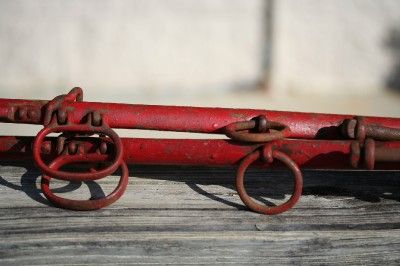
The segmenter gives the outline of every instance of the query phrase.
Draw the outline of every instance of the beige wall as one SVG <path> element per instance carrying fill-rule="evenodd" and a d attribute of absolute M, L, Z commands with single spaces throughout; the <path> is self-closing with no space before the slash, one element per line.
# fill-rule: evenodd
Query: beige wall
<path fill-rule="evenodd" d="M 285 95 L 289 93 L 294 94 L 373 94 L 380 93 L 393 72 L 393 68 L 397 68 L 400 58 L 400 50 L 394 51 L 389 43 L 393 33 L 398 32 L 400 39 L 400 1 L 392 0 L 301 0 L 297 1 L 283 0 L 275 2 L 272 71 L 271 75 L 272 81 L 271 87 L 275 93 Z"/>
<path fill-rule="evenodd" d="M 263 78 L 268 77 L 270 90 L 276 95 L 284 96 L 291 94 L 372 94 L 381 92 L 387 82 L 388 76 L 399 65 L 400 56 L 395 56 L 386 43 L 391 33 L 400 27 L 400 1 L 394 0 L 283 0 L 279 1 L 245 0 L 134 0 L 94 0 L 82 1 L 42 0 L 38 1 L 0 0 L 0 97 L 24 97 L 49 98 L 76 85 L 84 87 L 93 100 L 111 97 L 116 101 L 136 99 L 187 97 L 195 97 L 205 95 L 219 95 L 232 91 L 255 88 Z M 266 69 L 271 69 L 266 77 Z"/>
<path fill-rule="evenodd" d="M 102 95 L 122 99 L 128 95 L 139 97 L 174 97 L 181 94 L 186 95 L 209 93 L 222 93 L 232 88 L 252 87 L 261 75 L 264 3 L 260 0 L 170 0 L 166 1 L 148 0 L 92 0 L 86 1 L 42 0 L 38 1 L 2 0 L 0 4 L 0 88 L 2 97 L 25 97 L 33 94 L 48 97 L 76 85 L 85 87 L 87 92 L 93 95 L 100 90 Z"/>

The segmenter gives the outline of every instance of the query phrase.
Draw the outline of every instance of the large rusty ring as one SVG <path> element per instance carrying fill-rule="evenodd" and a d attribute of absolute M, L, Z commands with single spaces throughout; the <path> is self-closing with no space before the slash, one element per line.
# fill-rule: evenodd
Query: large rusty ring
<path fill-rule="evenodd" d="M 123 160 L 123 145 L 121 140 L 117 133 L 106 125 L 96 126 L 88 124 L 76 124 L 58 125 L 55 124 L 44 127 L 37 135 L 33 144 L 33 155 L 36 165 L 42 170 L 44 174 L 60 179 L 69 180 L 73 178 L 76 180 L 94 180 L 102 178 L 115 172 L 121 164 Z M 104 169 L 92 172 L 80 173 L 75 173 L 53 169 L 44 162 L 41 157 L 41 148 L 45 137 L 51 133 L 62 133 L 60 132 L 87 133 L 96 133 L 108 136 L 113 142 L 115 146 L 115 157 L 111 165 Z M 80 155 L 81 158 L 88 155 Z"/>
<path fill-rule="evenodd" d="M 259 159 L 261 155 L 261 151 L 256 150 L 245 157 L 241 162 L 238 168 L 236 176 L 236 185 L 237 191 L 241 199 L 245 205 L 253 211 L 256 212 L 269 215 L 278 214 L 286 211 L 293 207 L 298 201 L 302 193 L 303 179 L 301 171 L 297 165 L 289 156 L 284 153 L 277 150 L 272 150 L 272 158 L 278 159 L 282 162 L 291 170 L 294 175 L 294 190 L 292 195 L 289 200 L 282 204 L 277 206 L 267 206 L 257 203 L 248 195 L 244 186 L 244 176 L 247 169 L 252 163 Z"/>
<path fill-rule="evenodd" d="M 91 200 L 77 200 L 69 199 L 57 196 L 51 191 L 50 187 L 50 183 L 51 177 L 47 175 L 43 174 L 41 181 L 41 189 L 46 198 L 55 205 L 59 207 L 67 209 L 83 211 L 87 211 L 99 209 L 107 206 L 111 204 L 120 198 L 124 193 L 128 184 L 129 175 L 128 168 L 125 162 L 121 163 L 122 174 L 118 184 L 114 191 L 104 198 Z M 106 157 L 105 155 L 93 154 L 93 155 L 83 158 L 79 160 L 71 159 L 70 155 L 65 155 L 58 157 L 50 163 L 49 167 L 56 170 L 65 165 L 69 163 L 76 162 L 88 162 L 103 161 Z"/>
<path fill-rule="evenodd" d="M 224 132 L 226 136 L 227 136 L 233 140 L 237 141 L 252 142 L 269 142 L 275 140 L 281 139 L 289 136 L 290 128 L 286 125 L 279 122 L 271 121 L 266 121 L 263 126 L 264 128 L 273 131 L 271 132 L 261 132 L 255 133 L 249 132 L 257 127 L 257 122 L 254 120 L 250 120 L 246 121 L 235 122 L 228 125 L 224 128 Z"/>

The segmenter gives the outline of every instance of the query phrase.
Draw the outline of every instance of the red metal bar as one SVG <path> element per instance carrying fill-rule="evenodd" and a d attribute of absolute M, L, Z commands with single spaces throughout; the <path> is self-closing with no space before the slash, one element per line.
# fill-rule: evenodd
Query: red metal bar
<path fill-rule="evenodd" d="M 212 139 L 208 140 L 192 139 L 181 140 L 177 139 L 143 139 L 121 138 L 124 152 L 123 161 L 129 164 L 178 165 L 221 166 L 236 166 L 246 156 L 256 150 L 262 148 L 264 144 L 245 144 L 228 140 L 222 140 Z M 274 149 L 286 153 L 301 169 L 355 169 L 351 162 L 353 156 L 352 145 L 357 142 L 352 141 L 328 140 L 302 140 L 285 139 L 272 142 Z M 33 137 L 26 137 L 2 136 L 0 140 L 0 160 L 23 160 L 32 159 L 32 149 Z M 400 142 L 375 142 L 375 151 L 377 158 L 374 169 L 385 169 L 400 170 L 400 161 L 398 160 L 400 152 Z M 57 138 L 50 137 L 46 139 L 42 146 L 42 155 L 49 161 L 59 156 L 57 150 Z M 100 145 L 99 139 L 93 138 L 82 138 L 79 143 L 86 153 L 94 152 Z M 267 167 L 284 168 L 283 164 L 277 161 Z M 256 165 L 260 166 L 266 163 L 259 161 Z M 113 150 L 113 145 L 109 144 L 108 150 Z"/>
<path fill-rule="evenodd" d="M 127 104 L 88 102 L 70 102 L 66 106 L 69 122 L 79 124 L 91 111 L 97 111 L 101 113 L 104 122 L 112 128 L 128 128 L 173 131 L 208 133 L 224 133 L 224 128 L 231 123 L 250 120 L 261 115 L 266 116 L 269 121 L 275 121 L 290 127 L 290 133 L 287 137 L 293 138 L 340 139 L 342 135 L 339 127 L 345 119 L 352 119 L 354 115 L 321 114 L 313 113 L 291 112 L 244 109 L 214 108 L 194 107 Z M 15 123 L 42 124 L 47 101 L 0 99 L 0 122 Z M 364 123 L 400 129 L 400 118 L 364 117 Z"/>

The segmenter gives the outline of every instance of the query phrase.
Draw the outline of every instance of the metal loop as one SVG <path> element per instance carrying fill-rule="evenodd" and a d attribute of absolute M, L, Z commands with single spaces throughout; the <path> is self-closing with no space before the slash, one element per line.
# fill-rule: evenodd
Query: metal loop
<path fill-rule="evenodd" d="M 97 127 L 87 124 L 80 124 L 78 125 L 51 125 L 43 128 L 37 135 L 33 144 L 33 155 L 36 165 L 46 174 L 61 179 L 70 180 L 70 178 L 74 178 L 77 180 L 94 180 L 102 178 L 111 174 L 116 171 L 116 170 L 123 161 L 123 145 L 121 140 L 117 133 L 106 125 L 104 123 L 101 127 Z M 106 135 L 111 139 L 115 146 L 115 156 L 114 160 L 110 166 L 101 170 L 89 173 L 75 173 L 57 170 L 51 168 L 45 164 L 41 157 L 41 147 L 46 136 L 51 133 L 66 133 L 64 132 L 83 133 L 97 133 Z M 83 161 L 87 154 L 79 154 L 75 155 L 69 155 L 72 156 L 79 156 Z"/>
<path fill-rule="evenodd" d="M 225 135 L 232 139 L 236 141 L 253 142 L 267 142 L 284 138 L 289 136 L 290 130 L 288 126 L 279 122 L 271 121 L 266 121 L 261 119 L 261 124 L 254 120 L 235 122 L 228 125 L 224 129 Z M 264 131 L 263 132 L 253 133 L 249 131 L 254 129 L 258 129 Z M 271 132 L 264 132 L 269 130 Z"/>
<path fill-rule="evenodd" d="M 100 209 L 107 206 L 111 204 L 120 198 L 124 193 L 128 184 L 129 175 L 127 166 L 125 162 L 121 163 L 122 174 L 118 184 L 114 191 L 104 198 L 92 200 L 74 200 L 61 197 L 58 196 L 53 193 L 50 188 L 50 180 L 53 179 L 49 176 L 44 174 L 41 180 L 41 189 L 46 198 L 51 202 L 57 206 L 67 209 L 85 211 Z M 78 162 L 88 162 L 103 161 L 106 159 L 105 155 L 90 156 L 83 158 L 71 158 L 71 156 L 65 155 L 55 159 L 55 160 L 50 163 L 49 167 L 54 170 L 57 170 L 61 167 L 69 163 Z M 83 177 L 79 180 L 83 181 Z M 74 180 L 73 178 L 68 180 Z"/>
<path fill-rule="evenodd" d="M 241 162 L 238 168 L 236 176 L 236 185 L 237 191 L 241 199 L 245 205 L 253 211 L 256 212 L 269 215 L 278 214 L 286 211 L 293 207 L 298 201 L 302 193 L 303 179 L 301 171 L 297 165 L 289 156 L 282 152 L 275 150 L 272 153 L 272 157 L 281 161 L 291 170 L 294 175 L 294 190 L 292 195 L 289 200 L 284 203 L 280 205 L 271 207 L 263 205 L 257 203 L 248 195 L 244 186 L 244 176 L 247 169 L 250 165 L 261 157 L 261 151 L 256 150 L 245 157 Z"/>

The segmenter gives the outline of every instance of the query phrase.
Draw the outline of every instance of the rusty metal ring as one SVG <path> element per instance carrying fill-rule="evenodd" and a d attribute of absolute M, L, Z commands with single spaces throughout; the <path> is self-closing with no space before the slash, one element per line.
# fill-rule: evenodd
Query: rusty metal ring
<path fill-rule="evenodd" d="M 275 150 L 272 153 L 272 157 L 281 161 L 291 170 L 294 175 L 294 190 L 292 195 L 289 200 L 284 203 L 280 205 L 271 207 L 263 205 L 257 203 L 248 195 L 244 186 L 244 176 L 247 169 L 251 164 L 260 158 L 261 154 L 260 150 L 256 150 L 245 157 L 241 162 L 238 168 L 236 176 L 236 185 L 237 191 L 241 199 L 245 205 L 253 211 L 256 212 L 269 215 L 278 214 L 286 211 L 293 207 L 298 201 L 302 193 L 303 179 L 301 171 L 297 165 L 289 156 L 282 152 Z"/>
<path fill-rule="evenodd" d="M 267 121 L 264 127 L 267 129 L 275 130 L 272 132 L 267 132 L 253 133 L 248 131 L 256 128 L 257 122 L 254 120 L 245 121 L 235 122 L 228 125 L 224 129 L 224 134 L 233 140 L 248 142 L 267 142 L 284 138 L 289 136 L 290 128 L 286 125 L 279 122 L 271 121 Z"/>
<path fill-rule="evenodd" d="M 53 193 L 50 188 L 50 183 L 51 177 L 44 174 L 41 179 L 41 189 L 46 198 L 55 205 L 62 208 L 74 210 L 85 211 L 100 209 L 107 206 L 111 204 L 120 198 L 124 193 L 128 184 L 129 175 L 128 168 L 125 162 L 122 162 L 120 166 L 121 166 L 122 172 L 121 177 L 117 186 L 109 195 L 105 197 L 100 199 L 90 200 L 74 200 L 61 197 L 58 196 Z M 67 160 L 63 157 L 69 157 L 67 154 L 56 159 L 50 163 L 49 167 L 53 169 L 58 169 L 63 166 L 69 163 L 74 162 L 78 162 L 70 159 Z M 105 155 L 97 155 L 96 157 L 92 156 L 84 158 L 83 161 L 88 162 L 99 161 L 103 161 Z"/>
<path fill-rule="evenodd" d="M 76 125 L 52 125 L 44 127 L 37 135 L 33 144 L 33 157 L 37 166 L 42 170 L 44 174 L 61 179 L 70 180 L 73 178 L 76 180 L 94 180 L 102 178 L 115 172 L 123 160 L 123 145 L 121 140 L 117 133 L 106 125 L 104 125 L 97 127 L 87 124 L 80 124 Z M 103 134 L 109 137 L 113 142 L 115 146 L 115 157 L 111 165 L 104 169 L 93 172 L 76 173 L 56 170 L 48 167 L 41 157 L 41 147 L 46 136 L 51 133 L 62 133 L 60 132 L 89 133 L 94 133 Z M 86 155 L 79 155 L 79 157 L 83 159 Z"/>

